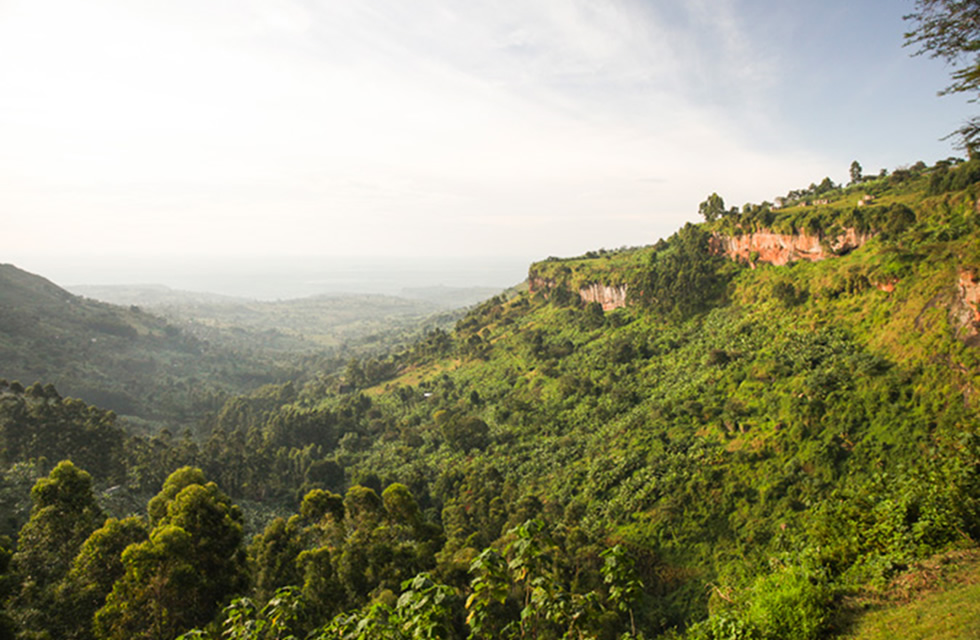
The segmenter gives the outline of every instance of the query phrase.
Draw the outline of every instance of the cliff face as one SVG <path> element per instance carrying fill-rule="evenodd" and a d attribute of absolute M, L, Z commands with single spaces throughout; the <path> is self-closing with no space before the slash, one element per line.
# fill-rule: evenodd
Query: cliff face
<path fill-rule="evenodd" d="M 975 323 L 980 323 L 980 284 L 970 270 L 960 270 L 958 285 L 960 294 L 960 298 L 970 311 L 972 316 L 971 321 Z"/>
<path fill-rule="evenodd" d="M 731 259 L 755 264 L 761 262 L 777 265 L 783 265 L 798 260 L 818 261 L 855 250 L 871 239 L 871 234 L 860 233 L 853 229 L 847 229 L 836 237 L 830 238 L 807 234 L 781 234 L 770 231 L 763 231 L 737 236 L 730 236 L 715 234 L 710 241 L 713 250 L 724 254 Z"/>
<path fill-rule="evenodd" d="M 597 283 L 593 283 L 579 290 L 579 294 L 583 301 L 587 302 L 597 302 L 601 304 L 604 311 L 609 311 L 618 308 L 626 306 L 626 302 L 628 289 L 627 285 L 610 286 Z"/>
<path fill-rule="evenodd" d="M 579 289 L 578 294 L 585 303 L 596 302 L 602 305 L 603 311 L 608 311 L 626 306 L 628 285 L 608 285 L 600 283 L 592 283 Z M 556 286 L 556 282 L 552 279 L 532 276 L 528 280 L 530 293 L 544 292 L 546 294 Z"/>
<path fill-rule="evenodd" d="M 782 265 L 798 260 L 818 261 L 844 254 L 861 247 L 872 238 L 872 234 L 862 234 L 853 229 L 848 229 L 832 238 L 808 234 L 781 234 L 766 230 L 738 236 L 714 234 L 708 243 L 712 252 L 724 255 L 730 259 L 749 263 L 753 268 L 759 263 Z M 606 312 L 626 306 L 629 286 L 625 284 L 608 284 L 602 281 L 603 273 L 594 273 L 595 280 L 579 287 L 577 293 L 584 303 L 598 302 Z M 562 282 L 569 282 L 565 277 L 572 274 L 571 269 L 558 270 L 558 276 L 545 277 L 533 267 L 529 272 L 528 285 L 531 293 L 543 293 L 546 297 Z M 881 285 L 886 290 L 894 287 L 894 282 Z M 628 279 L 620 272 L 615 279 L 619 280 Z"/>
<path fill-rule="evenodd" d="M 980 284 L 977 280 L 972 269 L 959 269 L 957 287 L 957 295 L 950 309 L 950 315 L 955 325 L 959 325 L 958 337 L 966 343 L 975 346 L 980 346 Z"/>

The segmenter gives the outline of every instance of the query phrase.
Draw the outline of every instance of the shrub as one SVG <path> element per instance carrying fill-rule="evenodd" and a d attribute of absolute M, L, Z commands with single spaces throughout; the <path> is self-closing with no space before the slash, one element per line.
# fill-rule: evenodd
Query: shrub
<path fill-rule="evenodd" d="M 830 608 L 833 598 L 833 591 L 823 578 L 800 567 L 790 566 L 768 575 L 758 577 L 751 588 L 752 600 L 747 612 L 748 623 L 759 631 L 761 637 L 784 640 L 812 640 L 819 637 L 828 625 Z"/>

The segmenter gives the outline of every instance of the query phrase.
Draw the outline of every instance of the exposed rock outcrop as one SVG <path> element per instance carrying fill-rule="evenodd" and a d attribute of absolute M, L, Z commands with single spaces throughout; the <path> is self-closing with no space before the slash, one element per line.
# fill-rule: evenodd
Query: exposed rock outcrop
<path fill-rule="evenodd" d="M 831 238 L 804 233 L 800 234 L 781 234 L 766 230 L 737 236 L 714 234 L 710 241 L 712 250 L 724 254 L 731 259 L 747 262 L 753 265 L 760 262 L 776 265 L 783 265 L 798 260 L 819 261 L 833 256 L 845 254 L 862 246 L 872 238 L 872 234 L 861 233 L 853 229 L 848 229 L 835 237 Z"/>
<path fill-rule="evenodd" d="M 608 311 L 626 306 L 628 288 L 627 284 L 615 285 L 609 285 L 596 282 L 580 288 L 578 294 L 584 303 L 597 302 L 602 305 L 603 311 Z M 540 292 L 547 294 L 558 285 L 555 280 L 538 276 L 532 276 L 528 278 L 529 290 L 532 294 Z"/>
<path fill-rule="evenodd" d="M 974 271 L 969 269 L 960 269 L 958 274 L 957 289 L 957 294 L 953 304 L 950 309 L 951 322 L 959 326 L 958 337 L 966 343 L 975 346 L 980 345 L 980 284 Z"/>
<path fill-rule="evenodd" d="M 959 293 L 959 298 L 972 314 L 972 322 L 976 323 L 980 323 L 980 284 L 972 270 L 960 270 L 958 283 Z"/>
<path fill-rule="evenodd" d="M 588 302 L 597 302 L 601 304 L 604 311 L 608 311 L 626 306 L 628 285 L 606 285 L 599 283 L 593 283 L 579 290 L 579 294 L 583 301 Z"/>
<path fill-rule="evenodd" d="M 749 263 L 753 268 L 759 263 L 782 265 L 798 260 L 819 261 L 828 258 L 842 255 L 861 247 L 874 236 L 869 233 L 861 233 L 853 229 L 847 229 L 833 238 L 811 234 L 781 234 L 767 230 L 735 236 L 714 233 L 709 242 L 710 249 L 717 254 L 723 254 L 730 259 Z M 584 303 L 598 302 L 607 311 L 627 306 L 628 285 L 593 282 L 579 288 L 578 295 Z M 539 293 L 549 296 L 559 285 L 559 280 L 541 276 L 532 268 L 528 280 L 529 289 L 532 294 Z M 886 291 L 894 290 L 894 282 L 888 282 L 878 286 Z"/>

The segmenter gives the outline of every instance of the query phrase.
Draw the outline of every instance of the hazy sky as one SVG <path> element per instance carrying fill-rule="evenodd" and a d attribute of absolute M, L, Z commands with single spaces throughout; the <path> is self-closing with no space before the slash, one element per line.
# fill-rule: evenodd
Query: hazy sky
<path fill-rule="evenodd" d="M 715 190 L 730 204 L 760 202 L 828 176 L 845 182 L 850 161 L 858 159 L 868 173 L 956 154 L 950 143 L 939 140 L 975 110 L 963 97 L 936 97 L 948 79 L 948 68 L 902 47 L 910 0 L 309 0 L 0 0 L 0 262 L 39 264 L 55 256 L 111 256 L 436 255 L 535 258 L 652 242 L 695 217 L 698 203 Z"/>

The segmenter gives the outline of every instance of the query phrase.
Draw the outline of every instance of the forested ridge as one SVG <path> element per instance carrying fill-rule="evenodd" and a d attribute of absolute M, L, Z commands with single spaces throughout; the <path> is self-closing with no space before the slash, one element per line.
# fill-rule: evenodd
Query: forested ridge
<path fill-rule="evenodd" d="M 0 354 L 4 377 L 29 383 L 40 380 L 74 396 L 147 422 L 151 426 L 194 423 L 204 413 L 218 409 L 229 395 L 241 393 L 270 382 L 280 382 L 300 375 L 301 366 L 262 354 L 234 352 L 194 336 L 174 324 L 134 306 L 115 306 L 76 296 L 45 279 L 4 263 L 0 268 Z"/>
<path fill-rule="evenodd" d="M 910 166 L 842 186 L 826 180 L 773 202 L 728 209 L 716 193 L 701 208 L 707 222 L 688 225 L 655 245 L 539 262 L 530 271 L 548 286 L 492 298 L 470 311 L 451 331 L 436 330 L 400 351 L 348 362 L 343 371 L 302 383 L 275 384 L 228 400 L 193 432 L 164 430 L 151 437 L 133 435 L 116 415 L 60 395 L 50 384 L 0 383 L 0 449 L 6 549 L 0 560 L 6 637 L 31 638 L 640 638 L 823 638 L 848 630 L 841 603 L 856 590 L 883 588 L 916 561 L 943 551 L 973 548 L 980 533 L 980 366 L 977 283 L 980 278 L 980 160 Z M 731 261 L 712 248 L 711 237 L 771 230 L 828 237 L 856 228 L 871 239 L 859 248 L 777 267 L 757 258 Z M 590 282 L 627 286 L 626 306 L 608 311 L 578 294 Z"/>
<path fill-rule="evenodd" d="M 379 353 L 410 342 L 431 327 L 449 327 L 460 314 L 431 302 L 386 296 L 322 296 L 275 302 L 263 302 L 170 290 L 158 287 L 80 287 L 110 298 L 145 300 L 151 304 L 111 304 L 73 294 L 43 278 L 8 264 L 0 264 L 0 362 L 6 379 L 54 384 L 59 391 L 126 416 L 128 429 L 152 433 L 163 427 L 176 431 L 197 430 L 203 417 L 217 413 L 227 399 L 270 383 L 301 382 L 339 370 L 353 357 Z M 446 295 L 465 295 L 462 290 Z M 167 304 L 153 303 L 159 297 Z"/>

